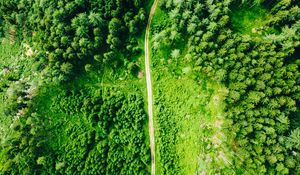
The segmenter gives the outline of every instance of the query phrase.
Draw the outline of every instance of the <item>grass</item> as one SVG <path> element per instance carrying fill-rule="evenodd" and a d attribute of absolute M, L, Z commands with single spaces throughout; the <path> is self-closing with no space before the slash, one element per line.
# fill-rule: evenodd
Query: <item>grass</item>
<path fill-rule="evenodd" d="M 186 78 L 179 80 L 173 77 L 165 76 L 156 82 L 155 95 L 155 99 L 161 99 L 159 104 L 170 110 L 172 114 L 169 118 L 175 126 L 171 126 L 179 129 L 176 134 L 176 144 L 172 145 L 172 149 L 176 149 L 176 153 L 179 157 L 179 163 L 178 165 L 181 169 L 182 174 L 193 174 L 197 169 L 197 158 L 200 152 L 199 142 L 200 130 L 200 117 L 206 112 L 202 104 L 205 97 L 201 95 L 201 88 L 193 81 Z M 167 128 L 161 128 L 160 123 L 157 123 L 157 135 L 158 137 L 162 136 L 159 131 Z M 161 112 L 156 110 L 156 119 L 163 115 Z M 166 156 L 157 150 L 161 154 L 157 157 L 162 157 Z M 157 93 L 159 89 L 161 93 Z M 171 145 L 166 145 L 164 146 L 168 147 Z M 163 100 L 160 98 L 163 97 Z"/>
<path fill-rule="evenodd" d="M 224 114 L 225 104 L 224 100 L 227 93 L 226 88 L 218 82 L 213 81 L 193 70 L 194 65 L 184 58 L 187 53 L 186 42 L 184 38 L 183 41 L 178 43 L 168 44 L 161 43 L 160 48 L 155 51 L 151 50 L 152 71 L 154 91 L 154 111 L 156 142 L 156 164 L 157 174 L 163 174 L 176 169 L 176 174 L 182 174 L 189 175 L 205 173 L 206 174 L 216 174 L 222 172 L 229 172 L 229 174 L 234 174 L 231 169 L 227 161 L 230 161 L 230 152 L 226 146 L 227 143 L 225 134 L 223 133 L 222 124 L 226 122 Z M 161 24 L 161 21 L 168 21 L 168 16 L 159 7 L 154 16 L 152 25 L 153 27 L 151 35 L 152 36 L 167 24 Z M 171 58 L 171 51 L 175 49 L 180 49 L 180 55 L 177 60 Z M 172 169 L 166 169 L 166 162 L 172 162 Z"/>
<path fill-rule="evenodd" d="M 180 174 L 187 174 L 187 175 L 204 172 L 209 174 L 212 173 L 217 173 L 221 169 L 226 169 L 228 165 L 226 161 L 229 161 L 226 155 L 228 152 L 225 146 L 226 144 L 226 139 L 222 130 L 222 124 L 226 122 L 224 114 L 225 103 L 223 101 L 226 95 L 227 91 L 223 86 L 208 79 L 203 76 L 201 82 L 196 82 L 187 75 L 183 76 L 179 79 L 171 75 L 164 74 L 155 83 L 155 104 L 157 104 L 164 107 L 165 111 L 155 107 L 156 128 L 157 144 L 167 144 L 160 142 L 159 137 L 165 137 L 165 135 L 159 132 L 169 128 L 162 128 L 165 126 L 160 124 L 161 118 L 166 110 L 167 111 L 171 111 L 168 117 L 171 126 L 178 129 L 173 134 L 171 130 L 165 132 L 176 136 L 176 141 L 174 145 L 162 145 L 165 147 L 169 147 L 176 150 L 176 154 L 178 157 L 178 166 L 180 170 Z M 163 165 L 159 164 L 159 160 L 169 153 L 164 153 L 157 149 L 158 165 L 158 173 L 159 175 Z M 225 157 L 224 159 L 218 159 L 220 152 L 224 153 Z M 214 161 L 215 162 L 209 162 L 209 157 Z"/>
<path fill-rule="evenodd" d="M 273 28 L 269 28 L 271 27 L 266 26 L 266 22 L 271 18 L 271 15 L 267 10 L 260 6 L 251 6 L 253 7 L 245 6 L 241 6 L 243 7 L 233 9 L 231 15 L 232 26 L 235 31 L 240 33 L 243 34 L 247 34 L 251 36 L 259 36 L 263 34 L 271 33 L 275 33 L 277 31 Z"/>
<path fill-rule="evenodd" d="M 15 60 L 11 58 L 15 56 L 19 53 L 20 53 L 20 45 L 17 43 L 16 43 L 12 45 L 10 44 L 8 39 L 2 38 L 0 38 L 0 44 L 1 42 L 0 49 L 0 59 L 1 57 L 0 64 L 0 68 L 4 67 L 5 66 L 10 66 L 13 62 L 14 64 Z"/>

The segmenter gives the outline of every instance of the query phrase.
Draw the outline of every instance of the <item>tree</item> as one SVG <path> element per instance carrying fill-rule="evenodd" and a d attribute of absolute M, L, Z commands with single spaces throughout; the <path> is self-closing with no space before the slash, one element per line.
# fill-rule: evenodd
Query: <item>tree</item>
<path fill-rule="evenodd" d="M 111 19 L 108 26 L 109 28 L 109 33 L 114 36 L 118 36 L 122 33 L 120 33 L 122 30 L 122 23 L 119 19 L 115 18 L 112 18 L 114 19 Z"/>
<path fill-rule="evenodd" d="M 176 30 L 172 30 L 170 34 L 170 40 L 173 42 L 175 42 L 179 40 L 180 39 L 180 35 Z"/>
<path fill-rule="evenodd" d="M 90 25 L 91 23 L 92 25 L 92 26 L 96 27 L 100 26 L 98 27 L 102 27 L 104 22 L 103 19 L 102 19 L 100 14 L 98 13 L 91 12 L 88 17 Z"/>
<path fill-rule="evenodd" d="M 72 72 L 73 66 L 72 64 L 67 62 L 68 63 L 64 63 L 60 66 L 62 67 L 60 68 L 63 73 L 68 75 L 69 74 Z"/>
<path fill-rule="evenodd" d="M 85 26 L 81 26 L 77 28 L 76 31 L 76 35 L 79 37 L 88 37 L 88 28 Z"/>
<path fill-rule="evenodd" d="M 92 69 L 92 65 L 90 64 L 86 64 L 85 66 L 85 70 L 86 72 L 90 72 Z"/>
<path fill-rule="evenodd" d="M 197 25 L 194 23 L 189 23 L 187 29 L 188 34 L 193 34 L 197 31 L 196 30 Z"/>
<path fill-rule="evenodd" d="M 293 130 L 287 138 L 286 143 L 287 148 L 292 149 L 290 148 L 294 148 L 300 150 L 299 147 L 300 149 L 300 128 L 297 128 Z"/>
<path fill-rule="evenodd" d="M 174 49 L 176 50 L 172 50 L 171 55 L 171 56 L 173 59 L 177 59 L 180 55 L 180 50 L 178 49 Z"/>

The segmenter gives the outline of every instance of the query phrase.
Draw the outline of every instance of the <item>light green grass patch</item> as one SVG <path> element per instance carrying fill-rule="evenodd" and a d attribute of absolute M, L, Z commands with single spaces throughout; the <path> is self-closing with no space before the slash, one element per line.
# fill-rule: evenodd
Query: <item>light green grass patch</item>
<path fill-rule="evenodd" d="M 163 145 L 176 150 L 176 154 L 178 157 L 177 167 L 178 166 L 181 174 L 184 174 L 217 173 L 222 170 L 231 172 L 230 166 L 229 164 L 230 160 L 228 149 L 226 148 L 227 142 L 222 126 L 225 121 L 224 111 L 225 105 L 224 101 L 227 91 L 223 86 L 215 82 L 210 81 L 204 77 L 201 82 L 197 82 L 191 79 L 187 76 L 183 76 L 179 79 L 171 76 L 165 75 L 155 82 L 155 103 L 161 105 L 169 111 L 172 115 L 168 117 L 172 126 L 177 129 L 177 133 L 168 133 L 171 135 L 175 135 L 176 141 L 174 145 Z M 156 136 L 160 137 L 164 136 L 159 132 L 167 128 L 162 128 L 159 122 L 160 118 L 164 114 L 156 108 L 155 112 L 156 122 Z M 157 149 L 157 153 L 158 161 L 157 165 L 159 174 L 163 165 L 159 164 L 160 159 L 169 154 L 161 152 L 161 150 Z M 157 144 L 162 144 L 159 138 L 157 138 Z M 173 131 L 165 131 L 167 133 Z"/>
<path fill-rule="evenodd" d="M 247 34 L 253 36 L 260 36 L 264 34 L 272 33 L 276 32 L 276 30 L 267 26 L 266 27 L 266 22 L 271 18 L 271 14 L 265 9 L 263 7 L 257 6 L 250 7 L 248 6 L 244 6 L 242 7 L 233 9 L 232 13 L 231 14 L 231 20 L 233 29 L 238 32 L 242 34 Z"/>
<path fill-rule="evenodd" d="M 164 12 L 161 8 L 157 7 L 155 12 L 153 16 L 153 18 L 151 24 L 151 30 L 152 32 L 154 28 L 154 31 L 157 27 L 162 25 L 163 26 L 168 25 L 169 21 L 170 23 L 169 19 L 168 14 Z"/>
<path fill-rule="evenodd" d="M 12 45 L 10 44 L 8 39 L 2 38 L 0 38 L 0 68 L 4 66 L 10 66 L 15 60 L 12 58 L 15 57 L 20 51 L 20 45 L 17 43 L 16 43 Z"/>

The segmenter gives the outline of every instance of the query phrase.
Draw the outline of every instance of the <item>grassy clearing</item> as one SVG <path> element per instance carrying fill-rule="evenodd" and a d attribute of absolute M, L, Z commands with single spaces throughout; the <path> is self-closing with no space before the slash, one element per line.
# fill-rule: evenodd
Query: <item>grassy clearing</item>
<path fill-rule="evenodd" d="M 158 169 L 158 173 L 162 172 L 164 167 L 159 162 L 169 156 L 170 152 L 165 152 L 165 146 L 169 150 L 175 150 L 176 160 L 171 160 L 176 168 L 180 169 L 179 173 L 188 175 L 205 173 L 212 174 L 227 170 L 232 173 L 229 167 L 230 158 L 229 153 L 226 147 L 227 141 L 223 131 L 222 127 L 225 122 L 224 110 L 225 106 L 224 101 L 227 91 L 224 87 L 207 79 L 203 76 L 201 81 L 197 82 L 189 77 L 188 75 L 184 75 L 179 78 L 173 76 L 169 73 L 161 76 L 155 83 L 155 113 L 157 145 Z M 174 137 L 174 143 L 171 138 L 169 143 L 166 138 L 162 139 L 161 137 Z"/>
<path fill-rule="evenodd" d="M 174 145 L 162 145 L 166 143 L 158 143 L 158 148 L 161 148 L 161 146 L 169 147 L 175 150 L 177 156 L 179 156 L 178 161 L 180 162 L 173 163 L 180 167 L 182 174 L 192 174 L 197 171 L 197 166 L 198 162 L 197 158 L 200 152 L 199 142 L 200 140 L 200 134 L 199 134 L 201 130 L 200 125 L 201 120 L 200 119 L 206 112 L 202 104 L 205 99 L 201 92 L 202 89 L 193 81 L 187 78 L 183 78 L 179 80 L 175 78 L 169 77 L 165 77 L 155 82 L 159 87 L 156 86 L 155 91 L 155 99 L 159 99 L 160 103 L 156 102 L 156 104 L 160 105 L 170 111 L 168 118 L 172 127 L 176 128 L 176 133 L 169 133 L 161 122 L 161 116 L 163 116 L 165 111 L 158 107 L 156 111 L 155 110 L 157 121 L 157 137 L 165 137 L 163 134 L 175 134 L 175 141 Z M 159 157 L 164 159 L 169 153 L 163 153 L 158 149 Z M 160 138 L 156 139 L 160 142 Z"/>
<path fill-rule="evenodd" d="M 250 7 L 248 6 L 244 6 L 242 7 L 233 9 L 231 15 L 232 26 L 235 31 L 240 33 L 243 34 L 247 34 L 253 36 L 260 36 L 264 34 L 275 33 L 276 33 L 276 29 L 272 28 L 266 26 L 266 22 L 270 19 L 271 15 L 267 10 L 262 7 L 258 6 L 254 6 Z"/>
<path fill-rule="evenodd" d="M 226 148 L 227 139 L 223 131 L 223 124 L 226 123 L 224 113 L 225 104 L 224 101 L 227 91 L 222 85 L 209 79 L 193 70 L 193 64 L 189 62 L 186 58 L 187 49 L 185 45 L 185 41 L 178 43 L 169 45 L 161 44 L 157 51 L 152 51 L 152 65 L 154 93 L 154 111 L 156 135 L 156 140 L 157 174 L 182 174 L 189 175 L 205 173 L 206 174 L 215 174 L 223 172 L 234 174 L 230 167 L 230 151 Z M 162 26 L 161 21 L 168 21 L 168 16 L 162 10 L 158 8 L 154 16 L 152 26 L 154 31 L 159 31 Z M 171 54 L 173 49 L 178 49 L 180 52 L 178 59 L 172 58 Z M 151 35 L 153 37 L 153 31 Z"/>

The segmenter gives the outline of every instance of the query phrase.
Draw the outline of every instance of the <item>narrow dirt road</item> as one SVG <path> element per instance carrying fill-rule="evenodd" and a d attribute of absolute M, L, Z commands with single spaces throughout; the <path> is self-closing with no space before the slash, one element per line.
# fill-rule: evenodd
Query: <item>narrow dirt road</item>
<path fill-rule="evenodd" d="M 158 2 L 158 0 L 155 0 L 152 6 L 147 25 L 145 36 L 145 44 L 144 48 L 145 56 L 145 61 L 146 77 L 147 87 L 148 101 L 148 105 L 149 125 L 150 144 L 151 154 L 151 175 L 155 175 L 156 170 L 155 167 L 155 139 L 154 130 L 153 111 L 153 99 L 152 88 L 151 73 L 150 64 L 149 45 L 149 41 L 150 29 L 152 18 L 157 6 Z"/>

